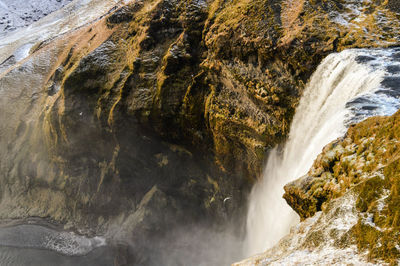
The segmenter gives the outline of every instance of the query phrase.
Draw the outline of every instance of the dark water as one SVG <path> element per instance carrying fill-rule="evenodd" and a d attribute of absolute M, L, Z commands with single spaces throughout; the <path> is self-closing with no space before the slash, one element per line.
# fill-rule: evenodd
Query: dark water
<path fill-rule="evenodd" d="M 98 266 L 108 266 L 114 265 L 115 254 L 107 247 L 101 247 L 96 249 L 84 256 L 67 256 L 50 250 L 26 248 L 12 247 L 0 247 L 0 265 L 3 266 L 91 266 L 89 265 Z"/>
<path fill-rule="evenodd" d="M 98 237 L 91 238 L 79 235 L 72 232 L 57 230 L 43 225 L 25 224 L 20 225 L 0 227 L 0 266 L 37 266 L 51 266 L 68 265 L 75 266 L 105 266 L 114 265 L 117 257 L 116 250 L 107 244 L 105 239 Z"/>

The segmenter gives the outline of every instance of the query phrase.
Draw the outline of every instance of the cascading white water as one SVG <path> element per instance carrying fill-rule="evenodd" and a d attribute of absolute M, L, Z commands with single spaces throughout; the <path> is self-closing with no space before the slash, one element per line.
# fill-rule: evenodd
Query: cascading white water
<path fill-rule="evenodd" d="M 325 145 L 344 134 L 349 123 L 361 120 L 369 116 L 393 114 L 399 108 L 399 101 L 393 88 L 384 88 L 382 84 L 387 76 L 396 77 L 396 73 L 387 72 L 388 67 L 400 69 L 400 62 L 396 62 L 397 57 L 392 55 L 399 53 L 397 49 L 377 50 L 363 50 L 349 50 L 328 56 L 320 65 L 314 74 L 305 90 L 293 120 L 289 137 L 283 149 L 275 148 L 270 152 L 263 178 L 259 183 L 255 185 L 250 196 L 247 224 L 247 238 L 245 242 L 246 254 L 252 255 L 266 250 L 278 242 L 282 237 L 288 233 L 291 226 L 298 222 L 298 216 L 290 208 L 282 198 L 284 185 L 297 178 L 307 173 L 313 162 Z"/>

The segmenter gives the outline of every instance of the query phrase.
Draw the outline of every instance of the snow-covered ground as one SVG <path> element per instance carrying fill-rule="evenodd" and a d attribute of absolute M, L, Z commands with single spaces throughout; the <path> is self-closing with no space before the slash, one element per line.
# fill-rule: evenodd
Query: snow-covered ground
<path fill-rule="evenodd" d="M 28 0 L 30 1 L 22 0 L 0 0 L 0 37 L 3 36 L 9 32 L 14 31 L 17 29 L 28 26 L 34 22 L 47 15 L 59 9 L 67 4 L 73 0 Z"/>
<path fill-rule="evenodd" d="M 11 66 L 21 61 L 30 55 L 32 48 L 52 39 L 60 36 L 90 23 L 98 19 L 109 11 L 133 0 L 124 1 L 120 0 L 73 0 L 68 4 L 56 11 L 42 18 L 26 27 L 11 32 L 0 34 L 0 73 L 6 70 Z M 18 2 L 22 2 L 22 0 L 8 0 L 0 0 L 0 10 L 6 7 L 6 1 L 12 3 L 14 7 Z M 57 0 L 31 0 L 29 4 L 43 2 L 44 8 L 51 2 L 57 2 Z M 58 0 L 64 3 L 71 0 Z"/>
<path fill-rule="evenodd" d="M 344 239 L 358 220 L 358 214 L 355 207 L 355 197 L 351 190 L 342 197 L 332 201 L 326 211 L 317 213 L 291 229 L 290 234 L 284 238 L 273 248 L 262 254 L 257 255 L 234 265 L 237 266 L 273 265 L 279 266 L 288 265 L 355 265 L 360 266 L 377 265 L 368 261 L 368 254 L 359 251 L 357 247 L 350 241 L 344 242 L 340 239 Z M 378 265 L 387 265 L 379 261 Z"/>

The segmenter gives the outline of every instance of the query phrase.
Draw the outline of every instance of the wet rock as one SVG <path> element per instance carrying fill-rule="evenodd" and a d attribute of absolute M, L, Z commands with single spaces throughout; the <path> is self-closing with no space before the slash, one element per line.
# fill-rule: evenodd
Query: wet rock
<path fill-rule="evenodd" d="M 360 63 L 364 63 L 370 61 L 375 60 L 375 58 L 370 56 L 357 56 L 356 59 L 356 61 Z"/>
<path fill-rule="evenodd" d="M 400 85 L 400 78 L 398 77 L 387 77 L 382 81 L 382 85 L 388 88 L 390 88 L 397 89 Z"/>
<path fill-rule="evenodd" d="M 399 73 L 400 71 L 400 66 L 398 65 L 392 65 L 390 66 L 389 66 L 386 68 L 389 73 L 394 74 Z"/>

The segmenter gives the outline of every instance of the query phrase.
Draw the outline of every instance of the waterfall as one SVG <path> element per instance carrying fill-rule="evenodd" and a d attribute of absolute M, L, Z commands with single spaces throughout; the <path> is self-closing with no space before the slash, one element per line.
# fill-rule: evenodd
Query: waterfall
<path fill-rule="evenodd" d="M 254 187 L 250 195 L 247 222 L 247 236 L 245 242 L 245 253 L 251 255 L 264 251 L 274 245 L 289 232 L 290 227 L 298 222 L 298 216 L 286 203 L 282 198 L 284 185 L 306 174 L 313 162 L 324 146 L 344 134 L 349 124 L 360 121 L 370 116 L 393 114 L 399 107 L 398 93 L 392 81 L 396 79 L 400 73 L 400 49 L 375 50 L 359 49 L 351 49 L 340 53 L 332 54 L 325 58 L 311 78 L 305 90 L 293 120 L 288 140 L 282 148 L 274 148 L 269 155 L 262 179 Z"/>

